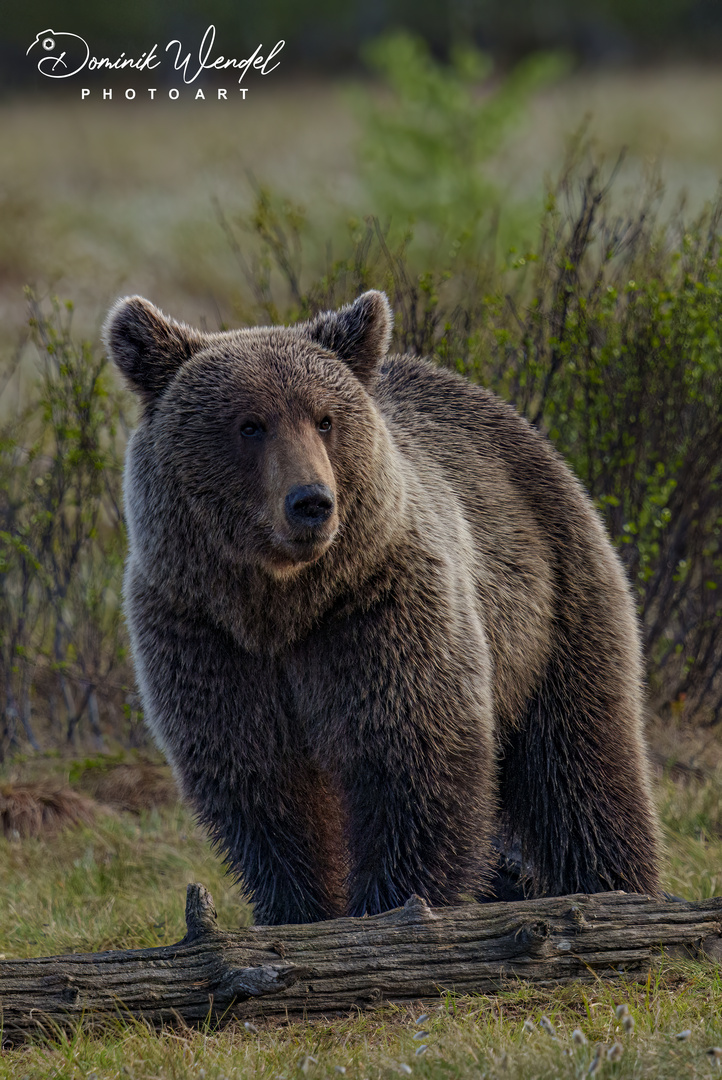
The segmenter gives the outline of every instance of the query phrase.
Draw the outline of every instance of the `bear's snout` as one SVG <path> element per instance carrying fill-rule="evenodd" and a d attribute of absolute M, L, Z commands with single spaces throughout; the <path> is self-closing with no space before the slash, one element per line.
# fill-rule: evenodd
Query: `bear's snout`
<path fill-rule="evenodd" d="M 285 511 L 288 522 L 294 528 L 312 529 L 320 526 L 326 522 L 333 513 L 335 503 L 333 494 L 326 484 L 295 485 L 288 493 L 285 500 Z"/>

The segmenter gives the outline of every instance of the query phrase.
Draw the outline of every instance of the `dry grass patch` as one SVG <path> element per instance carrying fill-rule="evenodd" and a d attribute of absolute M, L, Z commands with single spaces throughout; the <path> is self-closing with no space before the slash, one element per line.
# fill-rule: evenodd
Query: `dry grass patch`
<path fill-rule="evenodd" d="M 83 774 L 78 785 L 100 802 L 121 811 L 139 812 L 169 805 L 178 801 L 178 791 L 168 766 L 142 761 L 113 764 L 109 766 L 99 765 L 90 766 Z"/>
<path fill-rule="evenodd" d="M 51 835 L 66 827 L 82 824 L 92 825 L 99 807 L 93 800 L 66 787 L 59 787 L 51 781 L 38 781 L 27 783 L 6 783 L 0 786 L 0 826 L 5 837 L 13 839 Z"/>

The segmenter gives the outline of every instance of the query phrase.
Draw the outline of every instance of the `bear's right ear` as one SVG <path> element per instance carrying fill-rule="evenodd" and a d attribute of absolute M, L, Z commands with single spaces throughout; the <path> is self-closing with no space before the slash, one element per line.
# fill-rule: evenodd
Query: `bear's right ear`
<path fill-rule="evenodd" d="M 128 380 L 134 390 L 149 404 L 161 394 L 183 363 L 205 346 L 208 342 L 203 334 L 166 316 L 150 302 L 139 296 L 119 299 L 109 313 L 102 331 L 102 337 L 108 354 Z"/>
<path fill-rule="evenodd" d="M 370 290 L 360 296 L 352 303 L 336 311 L 322 312 L 309 322 L 298 325 L 297 330 L 334 353 L 345 362 L 362 383 L 368 383 L 379 364 L 387 355 L 391 341 L 393 325 L 393 314 L 386 295 L 378 290 Z"/>

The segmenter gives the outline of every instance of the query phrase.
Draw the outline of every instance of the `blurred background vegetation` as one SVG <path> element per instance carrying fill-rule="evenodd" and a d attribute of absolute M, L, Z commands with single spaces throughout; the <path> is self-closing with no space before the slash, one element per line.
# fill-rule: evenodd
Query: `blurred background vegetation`
<path fill-rule="evenodd" d="M 150 757 L 120 609 L 125 538 L 121 491 L 122 455 L 135 408 L 103 357 L 97 332 L 108 307 L 121 293 L 140 292 L 180 319 L 210 328 L 293 321 L 347 301 L 369 286 L 386 289 L 396 312 L 395 348 L 426 355 L 496 390 L 550 437 L 591 493 L 626 567 L 643 627 L 648 671 L 652 756 L 660 775 L 665 813 L 680 853 L 669 881 L 687 896 L 719 890 L 714 867 L 722 786 L 722 205 L 717 190 L 722 171 L 722 75 L 713 63 L 722 49 L 722 8 L 708 0 L 554 2 L 458 0 L 450 5 L 397 2 L 240 8 L 159 2 L 114 9 L 78 1 L 58 6 L 39 2 L 4 13 L 0 58 L 0 584 L 0 770 L 17 784 L 51 754 L 71 787 L 81 783 L 67 762 L 93 754 L 93 768 L 120 767 L 128 756 Z M 82 33 L 97 54 L 136 53 L 176 36 L 196 46 L 212 18 L 223 54 L 241 56 L 285 38 L 281 67 L 267 79 L 250 79 L 247 100 L 146 100 L 80 101 L 77 81 L 42 86 L 24 52 L 42 29 Z M 137 73 L 113 85 L 143 88 L 149 81 Z M 22 833 L 10 807 L 3 828 Z"/>

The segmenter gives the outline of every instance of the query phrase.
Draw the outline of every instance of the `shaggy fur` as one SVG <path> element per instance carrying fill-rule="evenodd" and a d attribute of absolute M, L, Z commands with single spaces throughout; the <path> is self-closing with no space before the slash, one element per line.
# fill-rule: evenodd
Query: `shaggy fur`
<path fill-rule="evenodd" d="M 535 895 L 612 889 L 657 890 L 657 836 L 642 735 L 640 645 L 634 611 L 622 570 L 589 500 L 562 460 L 536 431 L 494 395 L 411 356 L 387 356 L 392 317 L 384 294 L 370 291 L 350 306 L 301 325 L 203 334 L 176 323 L 138 296 L 118 301 L 105 326 L 107 348 L 146 406 L 127 453 L 125 500 L 131 539 L 124 599 L 146 717 L 188 798 L 254 899 L 257 921 L 275 923 L 382 912 L 418 893 L 434 905 L 494 892 L 495 843 L 520 851 L 526 890 Z M 499 896 L 508 894 L 504 873 L 499 871 Z"/>

